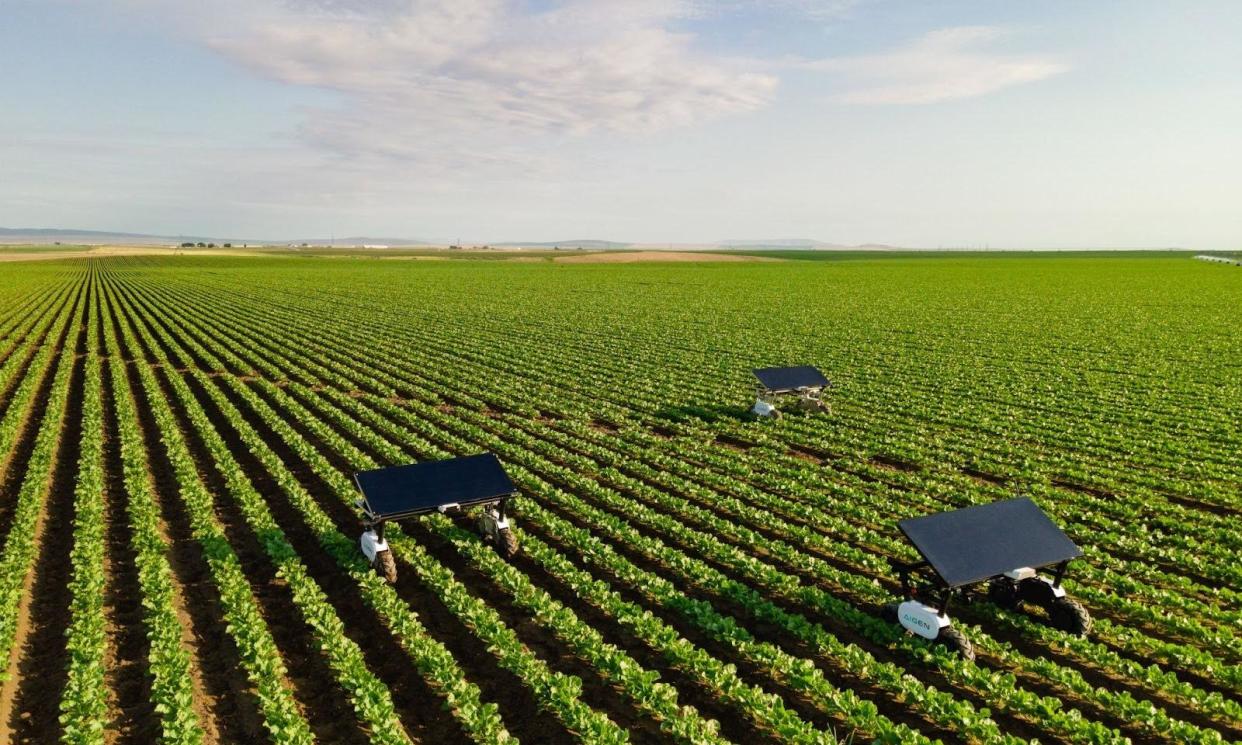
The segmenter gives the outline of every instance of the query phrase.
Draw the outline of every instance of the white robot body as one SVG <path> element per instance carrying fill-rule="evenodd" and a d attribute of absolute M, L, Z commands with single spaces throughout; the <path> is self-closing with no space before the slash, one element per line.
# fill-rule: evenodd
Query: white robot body
<path fill-rule="evenodd" d="M 380 538 L 374 530 L 368 530 L 362 534 L 360 541 L 361 547 L 364 554 L 370 563 L 374 564 L 377 554 L 383 551 L 388 551 L 389 547 L 386 540 Z"/>
<path fill-rule="evenodd" d="M 914 633 L 930 640 L 934 640 L 939 636 L 940 630 L 950 625 L 950 620 L 946 615 L 939 613 L 936 609 L 917 601 L 910 600 L 902 603 L 898 606 L 898 619 L 902 626 Z"/>
<path fill-rule="evenodd" d="M 762 400 L 758 398 L 751 410 L 752 413 L 759 417 L 773 417 L 776 411 L 776 407 L 772 404 Z"/>

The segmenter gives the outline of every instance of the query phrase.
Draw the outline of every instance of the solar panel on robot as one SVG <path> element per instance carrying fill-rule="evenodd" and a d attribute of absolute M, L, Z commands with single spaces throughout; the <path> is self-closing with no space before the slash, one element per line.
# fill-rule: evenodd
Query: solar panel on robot
<path fill-rule="evenodd" d="M 783 396 L 797 395 L 797 408 L 804 411 L 828 411 L 828 407 L 821 394 L 825 388 L 831 386 L 831 382 L 814 366 L 774 367 L 756 369 L 752 371 L 757 380 L 756 396 L 757 400 L 750 412 L 758 418 L 780 418 L 780 412 L 777 407 L 778 399 Z"/>
<path fill-rule="evenodd" d="M 360 540 L 362 550 L 374 568 L 390 582 L 396 581 L 395 563 L 384 536 L 384 524 L 434 512 L 448 513 L 479 507 L 478 529 L 483 538 L 492 543 L 506 559 L 517 553 L 517 544 L 506 511 L 509 500 L 517 495 L 517 489 L 494 453 L 483 454 L 365 471 L 355 474 L 354 480 L 363 495 L 355 502 L 361 511 L 365 530 Z"/>
<path fill-rule="evenodd" d="M 1050 625 L 1083 636 L 1090 630 L 1091 620 L 1083 606 L 1067 596 L 1061 584 L 1070 561 L 1082 556 L 1082 550 L 1028 498 L 1020 498 L 903 520 L 897 525 L 923 559 L 912 563 L 889 561 L 900 576 L 905 600 L 886 606 L 886 615 L 915 634 L 940 642 L 973 659 L 971 643 L 952 625 L 947 612 L 954 595 L 963 595 L 967 587 L 988 582 L 987 598 L 1005 609 L 1015 610 L 1025 603 L 1045 608 Z M 1052 578 L 1041 576 L 1037 570 L 1054 566 Z"/>

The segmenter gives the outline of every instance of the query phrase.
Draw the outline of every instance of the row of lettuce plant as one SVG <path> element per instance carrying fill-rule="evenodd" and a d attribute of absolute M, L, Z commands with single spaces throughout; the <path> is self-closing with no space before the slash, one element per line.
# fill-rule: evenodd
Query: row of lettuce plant
<path fill-rule="evenodd" d="M 66 411 L 69 386 L 75 361 L 70 340 L 76 339 L 78 334 L 71 334 L 66 340 L 66 353 L 52 354 L 55 345 L 48 344 L 40 353 L 55 369 L 50 389 L 44 402 L 42 419 L 29 425 L 36 430 L 34 444 L 16 495 L 12 519 L 0 553 L 0 659 L 10 660 L 14 652 L 20 607 L 26 594 L 26 584 L 38 547 L 39 528 L 61 444 L 61 434 Z M 80 330 L 85 310 L 84 292 L 78 291 L 68 328 Z M 42 365 L 35 365 L 29 378 L 43 378 Z"/>
<path fill-rule="evenodd" d="M 1154 677 L 1154 675 L 1148 675 L 1149 678 Z"/>
<path fill-rule="evenodd" d="M 206 448 L 231 497 L 236 501 L 246 521 L 277 570 L 277 574 L 288 583 L 294 601 L 338 683 L 350 698 L 360 722 L 374 743 L 406 743 L 410 741 L 397 717 L 389 690 L 370 670 L 357 644 L 346 635 L 344 625 L 338 617 L 317 582 L 313 579 L 269 511 L 262 496 L 258 493 L 179 375 L 173 374 L 164 376 L 178 404 L 189 419 L 193 432 Z M 159 360 L 167 365 L 167 358 L 160 349 L 156 353 Z"/>
<path fill-rule="evenodd" d="M 1169 675 L 1163 675 L 1163 678 L 1161 675 L 1149 674 L 1145 678 L 1153 679 L 1157 679 L 1164 680 L 1164 682 L 1171 682 Z M 1182 684 L 1180 688 L 1185 690 L 1190 688 L 1185 685 L 1186 684 Z M 1220 699 L 1217 694 L 1212 694 L 1212 698 Z"/>
<path fill-rule="evenodd" d="M 76 288 L 69 286 L 50 294 L 40 303 L 24 307 L 21 312 L 15 313 L 8 327 L 10 337 L 7 345 L 0 355 L 0 399 L 6 399 L 11 386 L 21 373 L 26 364 L 38 351 L 42 344 L 46 330 L 59 315 L 54 309 L 64 306 Z"/>
<path fill-rule="evenodd" d="M 1138 565 L 1130 565 L 1133 566 L 1137 566 L 1141 572 L 1145 568 L 1140 564 Z M 504 359 L 513 359 L 513 356 L 505 356 Z M 1113 578 L 1105 578 L 1106 582 Z M 1148 606 L 1140 604 L 1140 607 L 1148 607 Z M 1157 612 L 1159 611 L 1154 611 Z"/>
<path fill-rule="evenodd" d="M 1060 632 L 1010 613 L 998 612 L 989 619 L 1022 634 L 1022 638 L 1037 638 L 1063 653 L 1069 650 L 1090 666 L 1122 675 L 1126 679 L 1144 683 L 1158 692 L 1180 699 L 1187 705 L 1219 715 L 1224 719 L 1236 719 L 1242 712 L 1236 703 L 1215 692 L 1205 692 L 1177 679 L 1176 674 L 1128 660 L 1105 646 Z M 855 542 L 827 544 L 819 533 L 823 525 L 837 522 L 840 511 L 825 503 L 817 509 L 815 520 L 797 517 L 789 500 L 767 496 L 760 492 L 750 492 L 758 495 L 759 509 L 748 509 L 750 501 L 734 513 L 735 520 L 796 538 L 800 545 L 818 549 L 823 558 L 848 562 L 847 569 L 869 576 L 886 577 L 891 574 L 881 552 L 893 556 L 900 546 L 885 543 L 882 535 L 873 535 L 861 546 Z M 513 426 L 553 432 L 553 440 L 565 448 L 575 448 L 576 443 L 594 442 L 602 448 L 609 446 L 620 448 L 624 457 L 615 462 L 622 470 L 646 481 L 687 495 L 695 493 L 698 483 L 709 482 L 717 489 L 723 486 L 702 472 L 688 473 L 677 457 L 660 458 L 661 469 L 641 467 L 651 449 L 646 444 L 629 446 L 618 437 L 606 437 L 577 422 L 556 422 L 556 427 L 568 429 L 568 436 L 561 436 L 541 424 L 519 421 L 514 417 Z M 718 491 L 703 494 L 696 502 L 715 509 L 727 499 Z M 841 532 L 856 538 L 860 531 L 855 527 Z M 668 477 L 674 473 L 690 481 L 681 483 Z M 1182 648 L 1179 652 L 1195 652 L 1193 648 Z M 780 514 L 781 523 L 769 518 Z M 1211 658 L 1200 652 L 1206 663 Z"/>
<path fill-rule="evenodd" d="M 150 467 L 120 344 L 113 324 L 107 321 L 104 325 L 105 350 L 109 358 L 108 367 L 125 494 L 126 512 L 131 532 L 130 541 L 142 596 L 143 619 L 149 644 L 148 669 L 151 679 L 150 701 L 159 716 L 161 741 L 173 745 L 197 745 L 203 741 L 203 728 L 193 705 L 194 691 L 191 654 L 184 645 L 174 576 L 168 555 L 168 544 L 163 531 L 159 505 L 151 483 Z"/>
<path fill-rule="evenodd" d="M 534 586 L 527 576 L 506 563 L 473 535 L 434 515 L 426 521 L 432 530 L 458 548 L 463 555 L 513 597 L 516 604 L 529 610 L 533 616 L 574 649 L 575 653 L 610 679 L 615 679 L 639 707 L 651 715 L 670 736 L 684 742 L 711 742 L 718 739 L 714 726 L 705 725 L 693 708 L 677 705 L 675 688 L 655 681 L 655 677 L 614 646 L 605 643 L 599 633 L 542 590 Z M 736 705 L 742 713 L 781 740 L 791 742 L 831 742 L 834 738 L 809 726 L 781 704 L 778 698 L 741 682 L 724 665 L 668 629 L 663 629 L 647 614 L 647 628 L 633 621 L 642 618 L 640 611 L 628 617 L 642 640 L 716 693 L 722 700 Z M 332 443 L 335 451 L 350 458 L 357 468 L 376 468 L 376 462 L 346 442 L 291 400 L 284 400 L 282 409 L 308 426 L 312 426 L 321 440 Z M 403 450 L 362 428 L 354 431 L 393 464 L 409 461 Z M 321 457 L 313 457 L 309 464 L 338 489 L 338 497 L 348 500 L 351 490 Z M 265 403 L 255 402 L 265 420 L 273 423 L 290 442 L 298 438 Z M 402 553 L 422 550 L 398 531 L 390 531 L 390 543 Z M 269 384 L 261 384 L 270 396 L 280 399 L 282 392 Z M 446 457 L 445 451 L 429 450 L 422 455 Z M 303 393 L 311 390 L 294 383 Z"/>
<path fill-rule="evenodd" d="M 72 291 L 78 288 L 79 283 L 76 277 L 71 280 L 58 283 L 39 283 L 33 291 L 25 295 L 5 298 L 0 313 L 4 318 L 0 321 L 0 344 L 4 344 L 0 351 L 0 358 L 6 358 L 26 340 L 26 334 L 33 322 L 43 315 L 50 307 L 61 302 Z"/>
<path fill-rule="evenodd" d="M 501 579 L 518 598 L 527 598 L 533 595 L 534 612 L 556 613 L 561 621 L 560 625 L 553 625 L 554 631 L 567 638 L 574 639 L 584 635 L 594 637 L 594 632 L 571 616 L 565 616 L 562 609 L 539 591 L 532 590 L 523 575 L 497 560 L 486 568 L 494 574 L 502 574 Z M 772 699 L 744 685 L 735 684 L 723 691 L 728 694 L 735 687 L 745 694 L 743 711 L 748 711 L 752 715 L 762 713 L 766 709 L 770 710 L 766 718 L 766 723 L 773 729 L 795 735 L 801 731 L 815 739 L 821 736 L 805 730 L 793 723 L 784 723 L 779 719 L 773 719 L 773 715 L 784 715 L 786 720 L 792 715 L 781 708 L 773 709 Z M 694 671 L 707 680 L 718 679 L 723 670 L 722 665 L 699 651 L 695 658 L 700 667 Z M 471 555 L 474 560 L 485 561 L 488 556 L 495 556 L 484 549 L 481 554 L 477 549 Z M 388 447 L 388 456 L 393 459 L 401 458 L 400 453 L 381 440 L 381 447 Z M 605 669 L 612 669 L 612 663 L 606 659 L 589 658 L 590 663 L 600 666 L 601 662 L 606 664 Z M 458 534 L 445 536 L 459 545 L 463 535 Z M 360 467 L 374 467 L 374 462 L 367 460 L 355 464 Z M 314 420 L 314 416 L 296 416 L 303 423 Z M 269 394 L 279 396 L 282 392 L 272 386 Z M 321 437 L 334 437 L 330 431 L 320 431 Z M 339 478 L 338 474 L 330 472 L 324 474 L 329 478 Z M 648 694 L 645 689 L 639 691 L 640 698 L 645 698 Z M 296 433 L 285 432 L 283 436 L 297 438 Z M 274 412 L 268 411 L 263 415 L 267 418 L 274 416 Z M 338 484 L 338 488 L 349 489 L 348 484 Z M 676 646 L 669 648 L 663 650 L 675 649 L 681 652 L 681 647 Z M 323 472 L 329 468 L 323 464 L 319 465 Z M 724 672 L 725 677 L 732 677 L 733 673 Z M 390 539 L 400 545 L 401 539 Z M 591 639 L 592 646 L 597 643 L 595 639 Z M 838 691 L 835 696 L 840 698 L 842 694 Z M 355 452 L 358 458 L 366 458 Z M 289 412 L 288 404 L 283 409 Z M 668 723 L 672 723 L 672 718 L 667 718 Z M 682 638 L 680 644 L 687 644 Z M 587 651 L 591 651 L 591 647 L 586 647 Z M 913 734 L 906 730 L 908 735 Z"/>
<path fill-rule="evenodd" d="M 647 435 L 630 444 L 621 436 L 608 437 L 608 442 L 630 457 L 629 464 L 647 460 L 659 463 L 665 473 L 674 474 L 727 494 L 738 494 L 744 501 L 751 501 L 793 523 L 790 535 L 800 535 L 808 529 L 826 533 L 840 542 L 828 556 L 848 562 L 855 571 L 891 582 L 891 574 L 882 556 L 899 554 L 905 547 L 881 533 L 869 532 L 865 524 L 843 520 L 838 506 L 842 497 L 853 504 L 859 503 L 851 491 L 822 490 L 802 495 L 815 505 L 815 520 L 799 516 L 791 500 L 749 487 L 736 475 L 730 479 L 708 470 L 692 467 L 678 457 L 653 458 L 652 454 L 663 449 L 664 441 Z M 1216 691 L 1207 692 L 1180 681 L 1174 673 L 1129 659 L 1110 646 L 1063 633 L 1009 613 L 997 613 L 988 619 L 1013 628 L 1019 624 L 1025 637 L 1038 639 L 1062 654 L 1067 648 L 1086 664 L 1096 668 L 1121 673 L 1128 681 L 1139 682 L 1165 695 L 1173 695 L 1190 705 L 1232 717 L 1237 710 L 1236 703 L 1225 699 Z M 1224 685 L 1237 684 L 1239 671 L 1236 666 L 1226 666 L 1196 647 L 1185 645 L 1165 645 L 1164 656 L 1171 659 L 1192 657 L 1199 677 Z M 1120 640 L 1119 649 L 1129 655 L 1149 653 L 1152 641 L 1135 630 L 1115 627 L 1107 620 L 1096 619 L 1104 629 L 1103 637 L 1113 642 Z M 600 435 L 588 426 L 575 422 L 558 422 L 557 426 L 583 441 L 599 441 Z M 690 443 L 682 443 L 682 456 L 716 458 L 708 447 L 694 453 Z M 647 473 L 644 478 L 657 479 L 659 474 Z M 710 497 L 712 505 L 720 498 L 714 494 Z"/>
<path fill-rule="evenodd" d="M 1076 678 L 1076 674 L 1071 671 L 1066 671 L 1063 676 L 1067 678 L 1069 683 L 1073 683 L 1075 688 L 1077 688 L 1081 693 L 1086 694 L 1092 693 L 1092 689 L 1087 685 L 1081 682 L 1081 678 Z M 632 503 L 622 499 L 622 503 L 627 507 L 619 507 L 619 512 L 626 512 L 624 511 L 633 512 Z M 1038 667 L 1042 667 L 1055 669 L 1052 664 L 1045 661 L 1029 661 Z M 1157 724 L 1162 723 L 1167 717 L 1163 712 L 1158 710 L 1155 715 L 1155 720 Z M 528 453 L 528 451 L 513 451 L 514 457 L 518 457 Z M 685 530 L 683 525 L 679 524 L 676 520 L 671 520 L 671 524 Z M 884 626 L 889 634 L 893 634 L 892 627 Z M 1047 703 L 1050 701 L 1059 704 L 1055 699 L 1045 699 Z M 1026 660 L 1020 656 L 1017 656 L 1019 663 Z M 1214 733 L 1211 733 L 1206 735 L 1209 740 Z M 1139 709 L 1143 708 L 1145 704 L 1138 704 Z M 427 412 L 427 416 L 434 416 L 432 412 Z M 1126 696 L 1119 699 L 1124 702 Z M 975 633 L 982 633 L 976 628 Z M 876 621 L 873 617 L 870 621 Z M 1047 668 L 1043 672 L 1048 673 Z M 747 560 L 749 556 L 744 555 Z"/>
<path fill-rule="evenodd" d="M 520 643 L 495 612 L 474 597 L 416 544 L 401 539 L 398 529 L 389 529 L 389 543 L 400 544 L 402 558 L 409 561 L 421 578 L 439 592 L 449 608 L 457 613 L 489 643 L 509 647 L 512 653 L 502 656 L 524 679 L 531 680 L 537 691 L 545 690 L 554 709 L 570 729 L 591 740 L 625 738 L 625 733 L 604 717 L 581 704 L 576 693 L 581 684 L 568 677 L 547 670 L 546 665 L 529 654 L 519 652 Z M 716 742 L 715 726 L 703 721 L 692 708 L 677 707 L 673 689 L 661 684 L 654 684 L 649 674 L 617 649 L 585 637 L 595 632 L 546 595 L 536 596 L 529 594 L 520 597 L 537 604 L 542 614 L 561 623 L 545 618 L 544 623 L 562 631 L 564 623 L 571 622 L 576 626 L 564 635 L 578 645 L 578 651 L 592 653 L 586 660 L 615 676 L 625 690 L 660 715 L 674 733 L 685 736 L 687 742 Z M 276 414 L 262 406 L 256 406 L 252 398 L 252 407 L 271 424 Z M 339 495 L 348 502 L 354 491 L 346 482 L 334 484 L 343 491 Z M 254 395 L 230 377 L 236 393 Z M 343 477 L 330 469 L 325 475 L 339 482 Z M 291 439 L 297 435 L 285 426 L 282 436 Z M 372 461 L 360 466 L 375 466 Z M 307 445 L 294 439 L 294 444 Z"/>
<path fill-rule="evenodd" d="M 143 355 L 129 322 L 122 314 L 117 314 L 121 337 L 137 363 L 133 366 L 140 384 L 138 391 L 150 408 L 183 502 L 189 516 L 192 535 L 200 546 L 219 597 L 223 615 L 249 679 L 254 686 L 265 726 L 274 742 L 290 745 L 315 741 L 309 726 L 299 709 L 286 678 L 287 670 L 239 561 L 214 515 L 213 498 L 201 482 L 184 437 L 151 369 L 143 360 Z"/>
<path fill-rule="evenodd" d="M 36 392 L 52 368 L 59 360 L 58 349 L 68 338 L 67 326 L 74 312 L 76 302 L 80 302 L 80 289 L 74 289 L 74 299 L 66 300 L 58 312 L 47 312 L 40 322 L 39 344 L 33 346 L 23 376 L 7 398 L 8 405 L 0 422 L 0 455 L 7 467 L 15 440 L 27 426 L 28 415 L 35 402 Z M 17 357 L 10 361 L 16 362 L 8 374 L 16 375 L 18 371 Z"/>
<path fill-rule="evenodd" d="M 105 658 L 107 639 L 104 601 L 107 578 L 105 572 L 102 385 L 98 347 L 99 290 L 92 271 L 89 286 L 85 360 L 80 445 L 74 499 L 72 545 L 70 552 L 70 621 L 66 633 L 66 647 L 69 659 L 66 683 L 60 701 L 61 741 L 74 744 L 104 743 L 107 720 L 107 689 L 105 677 Z"/>
<path fill-rule="evenodd" d="M 357 583 L 366 602 L 377 611 L 384 623 L 389 627 L 430 684 L 444 696 L 445 704 L 460 721 L 467 732 L 479 743 L 517 742 L 505 728 L 494 703 L 483 702 L 478 687 L 468 681 L 449 651 L 432 638 L 395 591 L 372 572 L 352 541 L 336 531 L 328 517 L 262 440 L 240 417 L 230 419 L 243 439 L 288 495 L 316 535 L 323 547 Z M 200 382 L 212 396 L 217 406 L 228 407 L 228 402 L 210 383 L 210 377 L 196 370 Z"/>
<path fill-rule="evenodd" d="M 710 741 L 710 730 L 706 730 L 692 710 L 676 707 L 672 689 L 662 684 L 652 685 L 649 675 L 614 648 L 602 644 L 597 632 L 579 621 L 573 614 L 532 585 L 524 575 L 510 567 L 475 540 L 463 543 L 467 535 L 447 522 L 440 522 L 436 527 L 472 560 L 514 594 L 519 604 L 528 607 L 560 636 L 578 646 L 576 651 L 594 666 L 607 673 L 619 676 L 635 697 L 649 708 L 656 702 L 661 710 L 654 711 L 663 725 L 688 741 Z M 775 698 L 735 683 L 726 693 L 735 688 L 741 689 L 745 712 L 766 714 L 762 719 L 771 728 L 793 741 L 821 742 L 827 735 L 808 728 L 777 703 Z M 700 664 L 712 664 L 703 679 L 710 680 L 732 676 L 717 662 L 700 653 L 695 658 Z M 338 482 L 341 478 L 318 457 L 312 460 L 324 477 Z M 276 424 L 292 445 L 306 446 L 286 425 Z M 420 550 L 397 534 L 389 540 L 405 551 Z M 271 421 L 278 416 L 261 402 L 255 406 L 266 420 Z M 374 462 L 355 450 L 358 467 L 374 467 Z M 347 499 L 353 490 L 346 484 L 336 483 L 343 499 Z M 389 457 L 400 459 L 400 453 L 387 444 Z M 239 394 L 254 396 L 240 387 Z M 269 393 L 280 394 L 279 389 L 271 388 Z"/>

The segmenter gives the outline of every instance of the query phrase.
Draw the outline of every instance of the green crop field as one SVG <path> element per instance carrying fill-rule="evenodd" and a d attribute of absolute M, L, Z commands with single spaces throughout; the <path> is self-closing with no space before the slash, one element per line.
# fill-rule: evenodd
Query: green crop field
<path fill-rule="evenodd" d="M 1195 261 L 1188 255 L 852 255 L 829 261 L 633 264 L 490 261 L 384 261 L 354 258 L 141 256 L 0 263 L 0 646 L 9 662 L 0 694 L 0 740 L 43 743 L 678 742 L 1203 743 L 1242 740 L 1242 268 Z M 914 560 L 898 519 L 1028 495 L 1084 549 L 1064 585 L 1095 619 L 1085 639 L 1056 629 L 1041 608 L 1000 609 L 982 592 L 951 611 L 977 653 L 971 662 L 884 619 L 900 585 L 887 559 Z M 521 491 L 512 512 L 521 551 L 508 561 L 480 539 L 469 516 L 431 514 L 387 529 L 399 579 L 388 585 L 360 553 L 354 471 L 484 451 L 496 453 Z M 752 421 L 753 367 L 813 363 L 833 379 L 829 412 Z"/>

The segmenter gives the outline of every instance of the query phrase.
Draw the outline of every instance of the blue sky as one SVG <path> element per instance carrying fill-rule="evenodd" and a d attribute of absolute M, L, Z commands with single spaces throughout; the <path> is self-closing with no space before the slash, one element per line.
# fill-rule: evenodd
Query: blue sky
<path fill-rule="evenodd" d="M 1161 246 L 1239 248 L 1242 231 L 1242 2 L 885 2 L 881 0 L 199 0 L 0 0 L 0 224 L 261 238 L 363 234 L 480 241 L 591 238 L 657 243 L 697 243 L 729 238 L 810 237 L 842 243 L 1014 247 Z"/>

